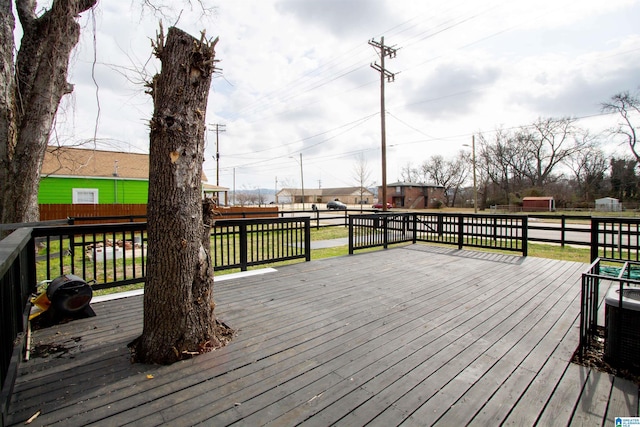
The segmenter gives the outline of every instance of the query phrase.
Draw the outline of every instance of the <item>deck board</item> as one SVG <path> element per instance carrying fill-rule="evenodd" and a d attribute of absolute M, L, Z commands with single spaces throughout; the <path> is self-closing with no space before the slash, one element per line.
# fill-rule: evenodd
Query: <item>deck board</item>
<path fill-rule="evenodd" d="M 41 414 L 32 425 L 131 425 L 140 426 L 177 425 L 296 425 L 465 425 L 599 424 L 616 416 L 638 416 L 638 385 L 569 363 L 577 344 L 581 273 L 587 269 L 585 264 L 419 245 L 411 245 L 388 250 L 290 265 L 265 275 L 233 278 L 214 285 L 218 316 L 238 332 L 228 347 L 168 366 L 130 364 L 127 344 L 142 331 L 142 296 L 92 304 L 98 316 L 34 332 L 33 343 L 65 345 L 66 352 L 32 359 L 22 364 L 10 407 L 10 424 L 19 425 L 40 409 Z"/>

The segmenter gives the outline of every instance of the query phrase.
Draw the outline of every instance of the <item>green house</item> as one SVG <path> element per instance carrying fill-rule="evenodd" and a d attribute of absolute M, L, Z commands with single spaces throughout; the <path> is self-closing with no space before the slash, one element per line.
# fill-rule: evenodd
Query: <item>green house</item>
<path fill-rule="evenodd" d="M 146 204 L 148 195 L 148 182 L 149 164 L 148 155 L 140 154 L 75 148 L 71 147 L 50 147 L 46 151 L 42 169 L 38 200 L 39 204 Z"/>

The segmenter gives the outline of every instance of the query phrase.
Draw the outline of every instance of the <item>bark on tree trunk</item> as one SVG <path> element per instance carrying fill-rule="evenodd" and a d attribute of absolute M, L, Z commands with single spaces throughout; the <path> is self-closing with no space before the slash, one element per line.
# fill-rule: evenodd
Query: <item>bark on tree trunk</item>
<path fill-rule="evenodd" d="M 8 175 L 9 162 L 8 159 L 15 146 L 15 137 L 16 137 L 14 117 L 15 95 L 15 84 L 13 60 L 15 22 L 12 10 L 12 1 L 0 1 L 0 223 L 3 223 L 3 199 L 2 195 L 5 191 Z M 0 240 L 3 236 L 0 232 Z"/>
<path fill-rule="evenodd" d="M 232 331 L 217 321 L 214 313 L 213 286 L 213 269 L 209 252 L 209 232 L 212 210 L 206 208 L 207 225 L 203 221 L 203 208 L 201 192 L 201 180 L 204 149 L 205 115 L 212 74 L 214 70 L 214 43 L 196 39 L 179 29 L 173 27 L 168 30 L 166 45 L 161 33 L 154 50 L 161 61 L 162 71 L 154 79 L 150 87 L 154 102 L 154 114 L 150 124 L 150 167 L 148 209 L 148 251 L 147 280 L 144 297 L 144 323 L 142 335 L 130 344 L 134 362 L 168 364 L 222 346 L 230 339 Z"/>

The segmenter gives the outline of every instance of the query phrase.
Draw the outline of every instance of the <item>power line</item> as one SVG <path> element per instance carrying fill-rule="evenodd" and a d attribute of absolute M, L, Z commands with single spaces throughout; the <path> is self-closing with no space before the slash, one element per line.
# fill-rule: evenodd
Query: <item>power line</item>
<path fill-rule="evenodd" d="M 257 159 L 253 161 L 241 164 L 237 164 L 229 167 L 240 168 L 253 166 L 257 164 L 261 164 L 288 157 L 295 153 L 301 153 L 338 137 L 362 125 L 379 113 L 374 113 L 367 116 L 365 116 L 359 119 L 328 131 L 323 132 L 310 137 L 304 138 L 290 143 L 267 149 L 268 150 L 281 148 L 292 144 L 301 142 L 322 135 L 324 135 L 335 130 L 344 128 L 347 126 L 351 126 L 339 133 L 326 138 L 313 144 L 311 144 L 299 150 L 272 157 L 267 159 Z"/>
<path fill-rule="evenodd" d="M 250 104 L 238 110 L 234 115 L 233 122 L 243 113 L 251 114 L 267 109 L 277 100 L 283 103 L 287 103 L 288 108 L 280 113 L 275 113 L 255 120 L 250 123 L 259 122 L 279 114 L 299 108 L 290 104 L 290 101 L 306 93 L 316 90 L 345 77 L 365 67 L 357 54 L 354 59 L 352 54 L 356 48 L 352 48 L 313 69 L 279 89 L 273 91 L 255 100 Z M 441 28 L 434 33 L 433 28 L 408 38 L 410 46 L 466 23 L 486 13 L 491 9 L 486 8 L 481 11 L 472 15 L 458 19 L 451 19 L 440 24 L 435 28 Z M 397 34 L 405 32 L 419 24 L 415 23 L 406 27 L 418 18 L 414 17 L 390 28 L 393 30 L 398 29 Z M 353 59 L 350 64 L 334 70 L 331 66 L 345 56 Z M 325 76 L 325 71 L 332 72 Z M 415 40 L 416 36 L 421 38 Z M 363 86 L 370 84 L 366 82 Z M 456 6 L 451 6 L 450 10 Z M 304 105 L 309 106 L 309 102 Z"/>
<path fill-rule="evenodd" d="M 351 126 L 347 131 L 359 126 L 378 114 L 380 113 L 376 112 L 341 125 L 318 133 L 316 134 L 299 139 L 260 150 L 253 150 L 249 152 L 240 153 L 230 156 L 234 158 L 242 158 L 243 156 L 256 154 L 279 149 L 306 141 L 317 137 L 322 136 L 346 127 Z M 328 141 L 346 132 L 346 131 L 339 134 L 321 141 L 322 142 Z M 304 149 L 307 149 L 319 144 L 315 144 Z M 242 168 L 242 165 L 237 166 Z M 264 161 L 263 159 L 258 161 Z"/>

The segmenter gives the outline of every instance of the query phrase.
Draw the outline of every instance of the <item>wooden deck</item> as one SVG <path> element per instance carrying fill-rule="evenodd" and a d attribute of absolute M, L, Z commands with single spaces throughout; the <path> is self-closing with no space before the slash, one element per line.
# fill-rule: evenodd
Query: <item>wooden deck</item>
<path fill-rule="evenodd" d="M 470 425 L 613 425 L 615 416 L 638 416 L 638 385 L 569 362 L 578 342 L 580 276 L 585 264 L 412 245 L 405 247 L 286 266 L 273 273 L 217 282 L 216 289 L 217 315 L 238 332 L 233 342 L 223 349 L 169 366 L 131 365 L 126 344 L 141 332 L 142 300 L 140 296 L 92 304 L 98 316 L 34 332 L 32 340 L 37 351 L 49 346 L 48 357 L 33 357 L 21 366 L 10 408 L 10 423 L 19 425 L 40 410 L 32 425 L 182 426 L 199 424 L 212 426 L 237 425 L 381 426 Z"/>

